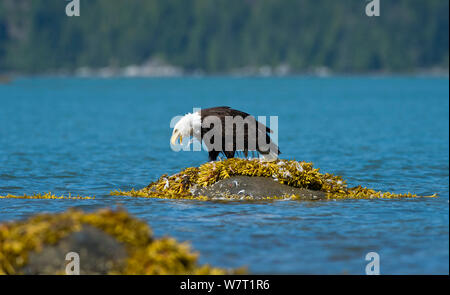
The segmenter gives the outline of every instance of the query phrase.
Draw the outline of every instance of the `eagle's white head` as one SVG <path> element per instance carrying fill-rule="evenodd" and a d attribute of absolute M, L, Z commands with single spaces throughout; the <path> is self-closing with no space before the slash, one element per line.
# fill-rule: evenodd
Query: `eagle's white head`
<path fill-rule="evenodd" d="M 178 121 L 174 127 L 170 142 L 173 145 L 175 145 L 178 138 L 181 145 L 183 138 L 194 137 L 201 141 L 201 117 L 198 111 L 194 113 L 189 113 L 184 116 Z"/>

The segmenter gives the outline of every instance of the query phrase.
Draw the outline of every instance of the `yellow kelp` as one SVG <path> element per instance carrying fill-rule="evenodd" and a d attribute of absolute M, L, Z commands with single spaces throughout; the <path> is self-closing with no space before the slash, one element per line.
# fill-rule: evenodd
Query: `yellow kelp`
<path fill-rule="evenodd" d="M 120 195 L 136 197 L 208 200 L 210 197 L 200 196 L 193 196 L 192 189 L 197 186 L 205 187 L 213 184 L 220 180 L 229 178 L 233 176 L 249 176 L 268 177 L 282 184 L 298 188 L 303 188 L 313 190 L 319 190 L 327 193 L 327 199 L 354 199 L 391 198 L 414 198 L 419 196 L 410 193 L 404 194 L 396 194 L 388 192 L 380 192 L 359 186 L 349 188 L 342 177 L 327 173 L 323 174 L 310 163 L 304 162 L 298 162 L 294 160 L 280 160 L 273 162 L 265 162 L 258 159 L 247 159 L 233 158 L 226 160 L 206 163 L 198 167 L 190 167 L 172 176 L 162 175 L 159 180 L 150 184 L 145 188 L 139 190 L 123 191 L 118 190 L 111 192 L 111 195 Z M 300 199 L 300 197 L 295 195 L 288 196 L 275 196 L 265 199 Z M 230 199 L 237 198 L 237 196 L 230 196 Z M 249 196 L 245 199 L 252 199 Z"/>
<path fill-rule="evenodd" d="M 90 200 L 95 199 L 95 196 L 92 197 L 88 196 L 82 196 L 76 195 L 78 196 L 73 196 L 70 194 L 67 196 L 59 196 L 55 195 L 50 192 L 43 194 L 26 195 L 26 194 L 18 196 L 16 195 L 12 195 L 10 194 L 3 196 L 0 195 L 0 199 L 63 199 L 67 200 L 68 199 L 73 200 L 77 199 L 78 200 L 82 199 L 85 200 Z"/>
<path fill-rule="evenodd" d="M 192 253 L 187 243 L 180 243 L 171 238 L 153 239 L 151 230 L 146 223 L 130 216 L 125 210 L 117 210 L 103 209 L 93 213 L 87 213 L 77 210 L 71 210 L 58 214 L 43 214 L 34 216 L 25 221 L 11 222 L 0 224 L 0 274 L 20 274 L 22 269 L 27 263 L 28 258 L 31 252 L 38 253 L 47 245 L 55 245 L 62 239 L 73 233 L 81 231 L 84 226 L 92 226 L 110 235 L 125 246 L 127 254 L 125 266 L 120 269 L 111 269 L 110 274 L 213 274 L 244 273 L 243 269 L 228 271 L 224 269 L 214 268 L 208 265 L 197 265 L 198 253 Z"/>

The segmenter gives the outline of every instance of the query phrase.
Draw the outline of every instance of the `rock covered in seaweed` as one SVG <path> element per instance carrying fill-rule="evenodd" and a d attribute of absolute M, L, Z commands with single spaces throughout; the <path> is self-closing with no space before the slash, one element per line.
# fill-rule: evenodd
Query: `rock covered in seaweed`
<path fill-rule="evenodd" d="M 192 253 L 188 244 L 177 242 L 171 238 L 155 239 L 146 223 L 132 217 L 122 210 L 103 209 L 93 213 L 85 213 L 81 211 L 73 210 L 58 214 L 42 214 L 34 216 L 25 221 L 11 222 L 0 224 L 0 274 L 65 274 L 65 257 L 68 252 L 77 252 L 80 256 L 80 274 L 223 274 L 239 272 L 244 270 L 228 270 L 212 267 L 208 265 L 197 265 L 197 253 Z"/>
<path fill-rule="evenodd" d="M 299 200 L 322 199 L 363 199 L 382 198 L 386 199 L 397 198 L 413 198 L 418 196 L 410 193 L 404 194 L 399 194 L 377 191 L 360 186 L 348 187 L 342 177 L 327 173 L 323 174 L 310 163 L 291 160 L 280 160 L 273 162 L 264 162 L 257 159 L 250 160 L 246 159 L 233 158 L 221 161 L 209 162 L 197 167 L 190 167 L 172 176 L 164 175 L 157 181 L 149 184 L 146 188 L 126 192 L 120 191 L 111 192 L 111 195 L 121 195 L 137 197 L 183 199 L 197 199 L 201 200 L 222 199 L 246 199 L 250 200 L 261 199 L 292 199 Z M 267 178 L 267 181 L 261 181 L 269 193 L 264 193 L 263 189 L 253 190 L 251 195 L 245 192 L 235 194 L 236 190 L 230 190 L 224 187 L 225 183 L 229 185 L 237 178 L 243 176 L 249 177 L 240 180 L 240 185 L 254 187 L 257 180 L 250 180 L 250 178 L 257 177 Z M 287 187 L 283 189 L 274 186 L 280 184 Z M 282 195 L 272 195 L 272 193 L 282 193 Z M 291 188 L 302 189 L 292 191 Z M 229 180 L 232 182 L 226 182 L 222 180 Z"/>

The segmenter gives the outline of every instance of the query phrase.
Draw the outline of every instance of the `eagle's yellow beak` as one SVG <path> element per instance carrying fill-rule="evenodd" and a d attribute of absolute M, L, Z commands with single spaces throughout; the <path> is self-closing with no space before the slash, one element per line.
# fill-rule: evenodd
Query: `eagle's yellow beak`
<path fill-rule="evenodd" d="M 179 131 L 175 131 L 177 132 L 174 132 L 171 138 L 171 140 L 170 140 L 172 145 L 175 145 L 176 143 L 176 141 L 179 137 L 179 142 L 181 145 L 182 141 L 182 137 Z"/>

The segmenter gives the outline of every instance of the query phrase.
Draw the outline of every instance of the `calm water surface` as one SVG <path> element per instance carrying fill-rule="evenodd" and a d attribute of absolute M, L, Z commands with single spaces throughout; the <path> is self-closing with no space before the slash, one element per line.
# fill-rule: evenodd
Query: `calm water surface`
<path fill-rule="evenodd" d="M 247 266 L 252 273 L 364 274 L 365 254 L 371 251 L 378 252 L 381 258 L 381 273 L 388 274 L 449 273 L 449 79 L 396 77 L 388 78 L 263 78 L 85 79 L 59 78 L 41 78 L 19 79 L 8 85 L 0 85 L 0 195 L 45 192 L 67 194 L 96 195 L 96 200 L 0 200 L 0 221 L 22 219 L 39 212 L 59 212 L 71 207 L 93 210 L 104 207 L 122 206 L 136 216 L 147 221 L 157 236 L 171 235 L 182 241 L 190 241 L 194 249 L 201 253 L 200 262 L 225 267 Z M 107 196 L 112 189 L 141 188 L 165 173 L 172 174 L 188 166 L 197 166 L 207 160 L 207 153 L 174 153 L 169 146 L 171 131 L 169 123 L 173 116 L 191 111 L 193 107 L 208 107 L 228 105 L 255 115 L 279 115 L 279 142 L 283 158 L 310 161 L 323 171 L 342 175 L 352 185 L 361 184 L 375 189 L 400 193 L 411 192 L 422 195 L 439 194 L 437 199 L 395 200 L 359 200 L 304 202 L 286 201 L 264 202 L 213 202 L 142 199 Z"/>

